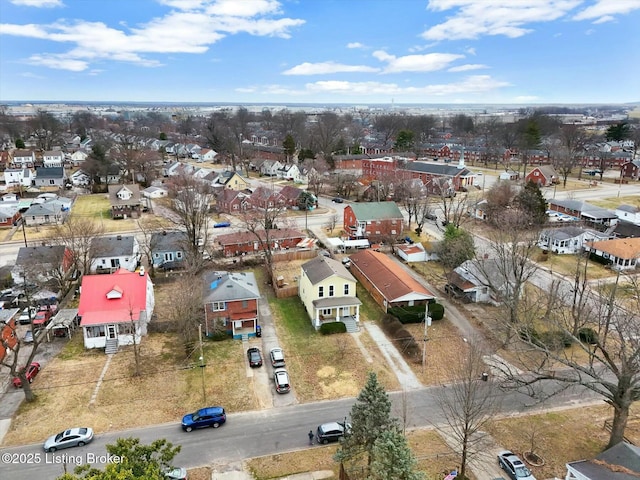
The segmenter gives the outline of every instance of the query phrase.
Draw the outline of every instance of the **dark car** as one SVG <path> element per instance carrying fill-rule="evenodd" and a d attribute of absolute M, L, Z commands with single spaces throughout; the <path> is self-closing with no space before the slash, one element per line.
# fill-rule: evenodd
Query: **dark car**
<path fill-rule="evenodd" d="M 336 197 L 332 199 L 333 203 L 343 203 L 344 200 L 343 199 L 339 197 Z"/>
<path fill-rule="evenodd" d="M 510 451 L 506 450 L 499 452 L 497 457 L 499 466 L 507 473 L 512 480 L 536 480 L 534 476 L 518 456 Z"/>
<path fill-rule="evenodd" d="M 436 215 L 431 213 L 428 213 L 424 215 L 427 220 L 435 221 L 437 220 L 437 216 Z"/>
<path fill-rule="evenodd" d="M 330 422 L 318 426 L 316 434 L 316 439 L 318 443 L 325 444 L 338 441 L 344 438 L 345 431 L 348 433 L 352 426 L 348 423 Z"/>
<path fill-rule="evenodd" d="M 211 407 L 203 408 L 193 413 L 185 415 L 182 420 L 181 426 L 184 431 L 191 432 L 193 429 L 209 427 L 217 428 L 226 422 L 226 413 L 224 408 L 217 406 Z"/>
<path fill-rule="evenodd" d="M 232 226 L 230 222 L 221 222 L 213 225 L 213 228 L 224 228 Z"/>
<path fill-rule="evenodd" d="M 260 350 L 256 347 L 252 347 L 247 350 L 247 356 L 249 361 L 250 367 L 261 367 L 263 363 L 262 356 Z"/>
<path fill-rule="evenodd" d="M 32 362 L 29 366 L 26 371 L 26 378 L 29 383 L 32 383 L 33 379 L 36 377 L 40 369 L 40 364 L 37 362 Z M 22 388 L 22 383 L 19 377 L 15 377 L 13 380 L 13 384 L 15 388 Z"/>

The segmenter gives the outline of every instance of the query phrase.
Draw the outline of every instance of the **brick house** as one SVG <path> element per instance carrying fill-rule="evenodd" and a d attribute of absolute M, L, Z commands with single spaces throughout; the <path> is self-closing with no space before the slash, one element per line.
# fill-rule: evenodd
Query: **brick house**
<path fill-rule="evenodd" d="M 284 200 L 286 207 L 289 208 L 297 207 L 299 198 L 302 193 L 302 189 L 293 186 L 287 185 L 280 190 L 280 194 Z"/>
<path fill-rule="evenodd" d="M 284 206 L 285 200 L 280 193 L 265 187 L 259 187 L 249 196 L 249 203 L 253 208 L 262 209 L 270 209 Z"/>
<path fill-rule="evenodd" d="M 216 242 L 222 247 L 223 255 L 229 257 L 260 252 L 263 248 L 261 244 L 254 233 L 247 231 L 227 234 L 216 237 Z M 279 229 L 277 230 L 270 230 L 269 235 L 272 250 L 276 250 L 294 248 L 307 237 L 301 231 L 290 229 Z M 266 232 L 263 230 L 257 232 L 263 241 L 266 237 Z"/>
<path fill-rule="evenodd" d="M 251 207 L 248 201 L 249 195 L 243 192 L 229 189 L 224 189 L 217 194 L 216 205 L 217 212 L 230 214 L 244 211 Z"/>
<path fill-rule="evenodd" d="M 209 337 L 221 328 L 235 339 L 240 339 L 256 336 L 256 331 L 259 324 L 258 301 L 261 295 L 257 285 L 257 280 L 252 272 L 211 272 L 204 277 L 205 334 Z"/>
<path fill-rule="evenodd" d="M 16 347 L 18 340 L 16 333 L 16 324 L 15 317 L 19 310 L 17 309 L 2 309 L 0 312 L 0 361 L 4 360 L 8 350 L 12 350 Z"/>
<path fill-rule="evenodd" d="M 547 187 L 559 182 L 559 176 L 553 167 L 546 165 L 538 166 L 534 168 L 529 172 L 527 174 L 525 178 L 525 183 L 532 182 L 536 184 L 541 187 Z"/>
<path fill-rule="evenodd" d="M 621 166 L 621 177 L 626 178 L 634 179 L 636 180 L 640 180 L 640 160 L 636 160 L 632 161 L 628 161 L 624 162 Z"/>
<path fill-rule="evenodd" d="M 355 203 L 347 205 L 344 210 L 343 223 L 343 227 L 351 239 L 363 238 L 378 239 L 400 236 L 403 232 L 404 228 L 404 218 L 400 210 L 395 202 L 369 202 L 367 203 Z"/>

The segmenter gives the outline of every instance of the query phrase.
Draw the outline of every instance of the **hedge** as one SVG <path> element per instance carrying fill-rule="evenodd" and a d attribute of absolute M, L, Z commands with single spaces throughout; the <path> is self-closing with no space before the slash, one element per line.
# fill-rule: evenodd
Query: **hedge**
<path fill-rule="evenodd" d="M 388 309 L 388 313 L 398 319 L 402 324 L 413 323 L 422 323 L 425 318 L 425 305 L 413 305 L 415 306 L 393 307 Z M 435 321 L 440 320 L 444 317 L 444 306 L 438 303 L 433 302 L 428 305 L 429 316 Z"/>
<path fill-rule="evenodd" d="M 443 305 L 438 303 L 429 303 L 429 314 L 433 321 L 441 320 L 444 316 L 444 314 L 445 310 Z"/>
<path fill-rule="evenodd" d="M 328 335 L 340 333 L 346 333 L 346 325 L 341 322 L 331 322 L 329 323 L 325 323 L 320 326 L 319 332 L 324 335 Z"/>

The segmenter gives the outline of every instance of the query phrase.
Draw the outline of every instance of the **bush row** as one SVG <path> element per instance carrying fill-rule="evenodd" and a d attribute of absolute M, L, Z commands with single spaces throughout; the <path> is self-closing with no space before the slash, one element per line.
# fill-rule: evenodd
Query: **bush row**
<path fill-rule="evenodd" d="M 319 332 L 324 335 L 328 335 L 340 333 L 346 333 L 346 325 L 341 322 L 331 322 L 329 323 L 325 323 L 320 326 Z"/>
<path fill-rule="evenodd" d="M 406 330 L 401 322 L 394 316 L 390 314 L 385 314 L 383 317 L 381 322 L 383 330 L 389 335 L 405 357 L 410 360 L 415 362 L 419 362 L 421 358 L 421 349 L 409 331 Z M 424 309 L 423 311 L 423 318 L 424 316 Z"/>
<path fill-rule="evenodd" d="M 393 307 L 388 309 L 388 313 L 398 319 L 402 324 L 413 323 L 420 323 L 424 321 L 425 311 L 424 305 L 413 305 L 415 306 Z M 429 315 L 433 321 L 441 320 L 444 315 L 444 305 L 433 302 L 428 305 Z"/>

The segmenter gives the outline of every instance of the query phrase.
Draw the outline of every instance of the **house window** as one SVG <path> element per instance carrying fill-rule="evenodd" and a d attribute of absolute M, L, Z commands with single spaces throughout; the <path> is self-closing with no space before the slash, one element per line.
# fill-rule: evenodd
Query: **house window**
<path fill-rule="evenodd" d="M 182 259 L 183 255 L 182 252 L 176 252 L 176 258 L 178 259 Z"/>
<path fill-rule="evenodd" d="M 242 303 L 242 308 L 244 309 L 248 308 L 248 300 L 243 300 Z"/>
<path fill-rule="evenodd" d="M 344 295 L 349 295 L 349 284 L 344 284 Z"/>
<path fill-rule="evenodd" d="M 212 301 L 211 306 L 212 311 L 224 311 L 225 309 L 225 302 L 213 302 Z"/>
<path fill-rule="evenodd" d="M 327 316 L 331 315 L 332 311 L 332 309 L 328 308 L 330 309 L 323 309 L 322 308 L 321 313 L 323 316 Z"/>
<path fill-rule="evenodd" d="M 329 297 L 333 297 L 334 295 L 334 287 L 335 286 L 331 285 L 329 287 Z"/>
<path fill-rule="evenodd" d="M 324 288 L 323 286 L 319 286 L 319 289 L 318 294 L 319 298 L 323 298 L 324 296 Z"/>
<path fill-rule="evenodd" d="M 118 268 L 120 266 L 120 262 L 119 259 L 115 258 L 116 259 L 111 259 L 111 267 L 114 268 Z"/>
<path fill-rule="evenodd" d="M 174 260 L 174 257 L 172 252 L 166 252 L 164 255 L 164 259 L 166 262 L 170 262 Z"/>

